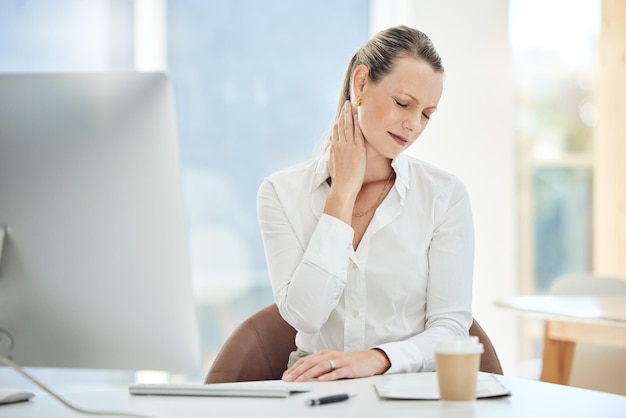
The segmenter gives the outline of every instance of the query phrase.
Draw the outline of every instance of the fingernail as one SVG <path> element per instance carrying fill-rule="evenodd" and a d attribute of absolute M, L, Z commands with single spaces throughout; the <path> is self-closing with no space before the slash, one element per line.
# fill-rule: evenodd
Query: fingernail
<path fill-rule="evenodd" d="M 287 373 L 283 375 L 283 380 L 288 381 L 292 381 L 293 378 L 292 375 Z"/>

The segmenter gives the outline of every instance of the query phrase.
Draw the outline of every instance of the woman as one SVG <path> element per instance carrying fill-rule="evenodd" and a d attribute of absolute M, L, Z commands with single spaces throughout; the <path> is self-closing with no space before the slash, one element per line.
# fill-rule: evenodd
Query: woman
<path fill-rule="evenodd" d="M 325 151 L 320 157 L 273 174 L 261 184 L 258 195 L 258 214 L 275 301 L 283 318 L 297 330 L 296 351 L 291 354 L 283 379 L 287 381 L 304 381 L 315 378 L 321 381 L 362 377 L 385 373 L 430 371 L 434 369 L 433 341 L 443 336 L 467 335 L 472 321 L 471 300 L 474 242 L 472 214 L 467 190 L 456 177 L 403 153 L 419 137 L 436 109 L 442 93 L 444 71 L 440 59 L 429 38 L 418 30 L 400 26 L 380 32 L 354 55 L 345 74 L 335 123 Z"/>

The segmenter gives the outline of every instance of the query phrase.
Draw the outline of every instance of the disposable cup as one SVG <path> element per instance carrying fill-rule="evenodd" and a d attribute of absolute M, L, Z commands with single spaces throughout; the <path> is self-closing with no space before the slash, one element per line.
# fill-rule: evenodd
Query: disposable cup
<path fill-rule="evenodd" d="M 481 355 L 484 350 L 483 345 L 479 342 L 477 337 L 471 336 L 469 337 L 446 337 L 436 342 L 434 348 L 435 354 L 437 375 L 440 399 L 445 402 L 452 403 L 464 403 L 476 400 L 476 391 L 477 379 Z"/>

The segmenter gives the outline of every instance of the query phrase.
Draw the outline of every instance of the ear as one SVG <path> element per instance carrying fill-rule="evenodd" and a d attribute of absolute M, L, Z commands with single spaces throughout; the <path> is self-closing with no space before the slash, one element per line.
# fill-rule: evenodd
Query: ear
<path fill-rule="evenodd" d="M 369 69 L 365 65 L 361 64 L 356 67 L 353 73 L 352 80 L 352 90 L 354 98 L 362 96 L 364 86 L 365 86 L 368 81 L 369 77 Z"/>

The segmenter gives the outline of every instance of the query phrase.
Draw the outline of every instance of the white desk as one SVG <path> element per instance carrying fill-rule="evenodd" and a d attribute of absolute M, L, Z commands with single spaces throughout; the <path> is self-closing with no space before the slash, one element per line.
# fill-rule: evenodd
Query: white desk
<path fill-rule="evenodd" d="M 575 346 L 577 342 L 581 342 L 612 347 L 626 348 L 626 297 L 621 296 L 561 295 L 531 295 L 529 296 L 518 296 L 495 302 L 497 306 L 511 309 L 542 318 L 546 320 L 544 338 L 541 380 L 547 382 L 563 384 L 568 384 L 570 375 Z"/>
<path fill-rule="evenodd" d="M 387 417 L 391 418 L 466 417 L 534 417 L 611 417 L 626 416 L 626 396 L 616 395 L 541 382 L 503 376 L 498 379 L 513 392 L 511 397 L 478 400 L 467 406 L 449 406 L 437 401 L 380 400 L 372 383 L 388 377 L 376 376 L 371 378 L 347 380 L 323 383 L 311 382 L 312 392 L 295 394 L 287 398 L 241 398 L 133 396 L 123 389 L 117 390 L 64 394 L 65 398 L 78 406 L 91 409 L 131 411 L 159 418 L 229 417 L 248 418 L 340 417 L 344 418 Z M 25 403 L 0 406 L 0 417 L 44 417 L 49 418 L 82 416 L 68 409 L 51 397 L 40 395 Z M 344 392 L 357 394 L 356 397 L 344 402 L 311 407 L 304 404 L 305 399 Z"/>

